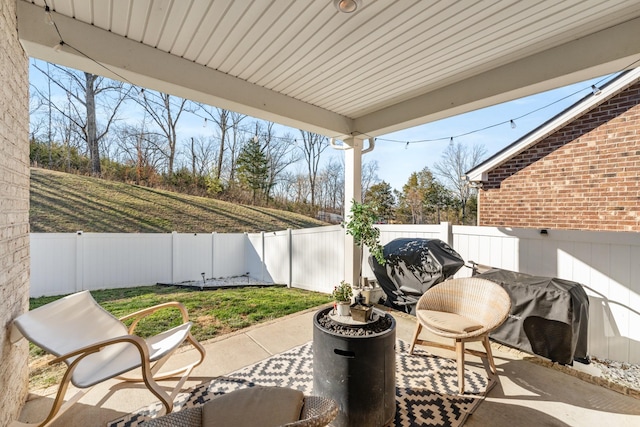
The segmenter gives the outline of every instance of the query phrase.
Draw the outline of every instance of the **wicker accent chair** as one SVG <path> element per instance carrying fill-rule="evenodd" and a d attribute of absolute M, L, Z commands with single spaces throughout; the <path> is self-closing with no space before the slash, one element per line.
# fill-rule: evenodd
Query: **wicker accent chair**
<path fill-rule="evenodd" d="M 319 427 L 328 425 L 337 415 L 339 409 L 337 403 L 333 399 L 317 396 L 306 396 L 300 391 L 288 388 L 278 387 L 265 387 L 258 386 L 238 390 L 219 396 L 202 405 L 189 408 L 153 419 L 142 423 L 142 427 L 179 427 L 226 426 L 247 427 L 251 426 L 272 427 Z"/>
<path fill-rule="evenodd" d="M 436 285 L 425 292 L 418 301 L 416 308 L 416 327 L 410 350 L 411 355 L 416 344 L 431 346 L 456 351 L 459 393 L 464 394 L 464 357 L 465 353 L 488 359 L 492 375 L 497 373 L 489 340 L 489 333 L 501 325 L 509 315 L 511 304 L 510 295 L 499 285 L 485 279 L 471 277 L 447 280 Z M 423 328 L 437 336 L 455 340 L 455 346 L 420 339 L 419 336 Z M 465 342 L 481 341 L 486 352 L 465 349 Z"/>
<path fill-rule="evenodd" d="M 96 302 L 88 291 L 82 291 L 62 298 L 18 316 L 12 323 L 11 340 L 14 344 L 25 338 L 56 357 L 49 364 L 64 362 L 67 366 L 51 409 L 46 418 L 38 424 L 27 424 L 15 421 L 10 426 L 37 425 L 41 427 L 50 424 L 76 402 L 95 385 L 108 379 L 115 378 L 125 381 L 142 382 L 163 403 L 163 412 L 171 412 L 174 400 L 195 366 L 199 365 L 205 357 L 205 349 L 190 333 L 191 325 L 186 308 L 178 302 L 169 302 L 144 309 L 118 319 L 105 310 Z M 144 340 L 133 333 L 141 319 L 157 311 L 166 309 L 179 310 L 183 324 Z M 195 361 L 173 370 L 160 372 L 161 368 L 179 346 L 188 341 L 199 353 Z M 156 381 L 169 378 L 180 378 L 171 392 L 165 391 Z M 70 382 L 80 390 L 65 403 L 64 399 Z M 122 375 L 140 367 L 141 377 L 126 377 Z M 128 328 L 124 322 L 132 319 L 132 324 Z"/>

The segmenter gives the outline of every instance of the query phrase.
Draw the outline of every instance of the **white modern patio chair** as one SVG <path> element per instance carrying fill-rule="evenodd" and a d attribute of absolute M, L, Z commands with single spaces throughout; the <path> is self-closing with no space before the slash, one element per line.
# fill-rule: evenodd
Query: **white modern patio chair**
<path fill-rule="evenodd" d="M 105 310 L 96 302 L 88 291 L 82 291 L 62 298 L 21 315 L 12 322 L 11 341 L 15 343 L 24 337 L 46 351 L 56 356 L 49 364 L 64 362 L 67 366 L 52 407 L 47 417 L 38 426 L 48 425 L 77 401 L 96 384 L 115 377 L 125 381 L 143 382 L 150 391 L 160 399 L 167 414 L 172 411 L 174 399 L 195 366 L 201 363 L 206 353 L 201 344 L 193 338 L 190 332 L 192 324 L 189 320 L 186 308 L 178 302 L 170 302 L 147 308 L 118 319 Z M 181 310 L 182 325 L 145 339 L 133 334 L 135 329 L 141 319 L 159 310 L 170 308 Z M 180 345 L 188 341 L 199 353 L 197 360 L 178 369 L 166 372 L 159 372 L 160 368 Z M 180 377 L 174 389 L 169 393 L 162 389 L 156 380 Z M 70 382 L 80 391 L 65 403 L 63 401 Z M 120 375 L 141 367 L 141 377 L 124 377 Z M 130 319 L 134 321 L 129 328 L 122 322 Z M 12 426 L 26 425 L 15 421 Z"/>

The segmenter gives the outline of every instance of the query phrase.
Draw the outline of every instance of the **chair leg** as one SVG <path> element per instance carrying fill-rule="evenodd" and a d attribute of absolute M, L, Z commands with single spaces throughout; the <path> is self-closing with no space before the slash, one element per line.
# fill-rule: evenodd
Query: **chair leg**
<path fill-rule="evenodd" d="M 89 391 L 93 388 L 91 387 L 78 390 L 70 399 L 65 402 L 64 397 L 65 399 L 73 371 L 81 357 L 68 366 L 59 385 L 55 398 L 49 413 L 43 421 L 32 423 L 24 423 L 17 421 L 10 423 L 9 427 L 23 427 L 27 426 L 36 427 L 43 427 L 47 426 L 55 421 Z"/>
<path fill-rule="evenodd" d="M 417 341 L 422 328 L 422 326 L 418 320 L 416 323 L 416 328 L 413 337 L 411 345 L 409 350 L 409 354 L 413 354 L 414 348 Z"/>
<path fill-rule="evenodd" d="M 459 393 L 462 394 L 464 393 L 464 388 L 465 384 L 464 383 L 464 342 L 460 340 L 456 340 L 456 344 L 455 345 L 456 349 L 457 361 L 457 371 L 458 377 Z"/>
<path fill-rule="evenodd" d="M 491 371 L 494 375 L 497 374 L 497 371 L 493 357 L 488 335 L 485 335 L 482 341 L 482 343 L 485 349 L 487 356 L 488 361 L 491 369 Z"/>

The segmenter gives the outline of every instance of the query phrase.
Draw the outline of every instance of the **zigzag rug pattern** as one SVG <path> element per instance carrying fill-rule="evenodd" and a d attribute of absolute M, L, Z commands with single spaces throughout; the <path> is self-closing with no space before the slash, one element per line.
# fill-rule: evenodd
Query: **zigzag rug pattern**
<path fill-rule="evenodd" d="M 396 345 L 396 414 L 392 427 L 434 426 L 451 427 L 460 427 L 465 420 L 482 401 L 487 392 L 493 386 L 493 382 L 485 377 L 484 372 L 465 369 L 466 395 L 457 395 L 457 373 L 455 361 L 431 355 L 417 346 L 412 356 L 408 354 L 408 344 L 398 339 Z M 229 374 L 199 385 L 177 397 L 174 406 L 174 411 L 203 404 L 219 395 L 239 389 L 258 385 L 288 387 L 300 390 L 307 394 L 312 394 L 313 378 L 312 360 L 312 342 L 300 346 Z M 155 403 L 107 424 L 107 427 L 136 427 L 146 420 L 155 416 L 161 408 L 160 403 Z"/>

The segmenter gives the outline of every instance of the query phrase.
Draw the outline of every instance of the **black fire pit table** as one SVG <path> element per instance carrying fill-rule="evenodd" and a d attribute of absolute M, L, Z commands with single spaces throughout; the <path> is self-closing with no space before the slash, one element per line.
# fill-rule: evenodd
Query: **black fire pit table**
<path fill-rule="evenodd" d="M 383 427 L 393 421 L 396 409 L 395 396 L 395 320 L 392 316 L 374 308 L 373 319 L 368 322 L 344 322 L 336 321 L 337 317 L 332 315 L 332 307 L 317 312 L 314 317 L 313 346 L 313 394 L 334 399 L 340 407 L 338 415 L 331 425 L 337 427 Z"/>

